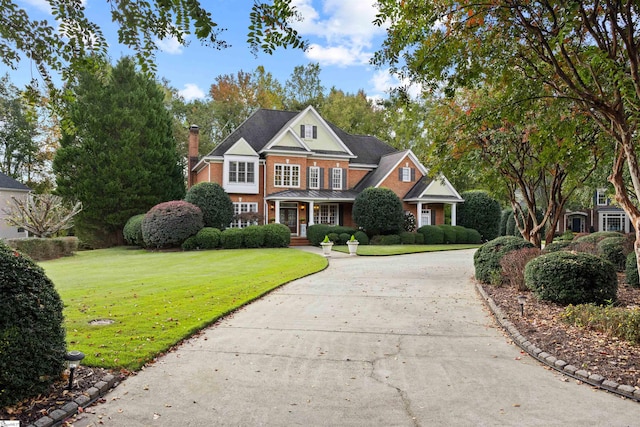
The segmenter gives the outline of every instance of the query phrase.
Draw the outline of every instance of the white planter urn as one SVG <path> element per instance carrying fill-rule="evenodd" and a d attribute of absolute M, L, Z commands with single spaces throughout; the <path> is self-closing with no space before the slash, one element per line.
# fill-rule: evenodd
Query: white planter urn
<path fill-rule="evenodd" d="M 355 240 L 351 241 L 350 239 L 347 243 L 349 251 L 349 254 L 352 256 L 356 256 L 357 254 L 357 250 L 359 243 L 359 241 Z"/>
<path fill-rule="evenodd" d="M 326 257 L 330 257 L 333 244 L 333 242 L 321 242 L 320 244 L 322 248 L 323 252 L 323 255 Z"/>

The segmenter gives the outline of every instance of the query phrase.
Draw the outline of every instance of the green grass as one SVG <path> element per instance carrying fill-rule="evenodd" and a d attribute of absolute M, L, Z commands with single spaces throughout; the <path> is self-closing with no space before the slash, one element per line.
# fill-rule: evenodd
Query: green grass
<path fill-rule="evenodd" d="M 363 256 L 377 256 L 398 255 L 414 253 L 426 252 L 445 251 L 467 249 L 475 249 L 480 247 L 482 245 L 466 244 L 441 244 L 437 245 L 358 245 L 357 254 Z M 340 252 L 348 253 L 348 245 L 334 245 L 333 250 Z"/>
<path fill-rule="evenodd" d="M 92 366 L 136 370 L 155 357 L 224 315 L 283 284 L 324 269 L 328 261 L 321 256 L 294 249 L 230 250 L 178 252 L 153 252 L 123 248 L 110 249 L 80 252 L 76 256 L 39 263 L 54 283 L 65 305 L 64 311 L 68 348 L 84 352 L 87 358 L 82 362 Z M 113 319 L 113 324 L 96 326 L 88 324 L 95 319 Z"/>

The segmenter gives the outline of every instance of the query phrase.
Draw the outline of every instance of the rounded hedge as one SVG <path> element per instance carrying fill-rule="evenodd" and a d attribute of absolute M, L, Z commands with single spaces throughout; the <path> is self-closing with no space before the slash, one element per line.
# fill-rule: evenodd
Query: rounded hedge
<path fill-rule="evenodd" d="M 398 245 L 402 243 L 402 239 L 401 239 L 400 235 L 392 234 L 394 235 L 383 235 L 381 239 L 381 245 Z"/>
<path fill-rule="evenodd" d="M 265 233 L 264 246 L 271 248 L 288 247 L 290 243 L 291 238 L 291 234 L 290 230 L 286 225 L 282 224 L 274 223 L 274 224 L 263 225 L 264 233 Z"/>
<path fill-rule="evenodd" d="M 579 237 L 574 240 L 575 243 L 589 243 L 596 244 L 600 241 L 606 238 L 611 237 L 618 237 L 623 236 L 619 233 L 614 231 L 600 231 L 588 234 Z"/>
<path fill-rule="evenodd" d="M 626 261 L 625 242 L 627 237 L 621 236 L 615 237 L 608 237 L 601 240 L 597 243 L 598 254 L 603 258 L 613 264 L 617 271 L 621 272 L 624 271 Z"/>
<path fill-rule="evenodd" d="M 459 205 L 457 217 L 457 224 L 466 228 L 477 230 L 481 236 L 481 240 L 492 240 L 500 235 L 501 209 L 499 202 L 491 197 L 486 191 L 468 191 L 461 194 L 461 197 L 465 200 L 463 204 Z"/>
<path fill-rule="evenodd" d="M 415 244 L 416 242 L 416 233 L 408 232 L 405 231 L 400 234 L 402 244 Z"/>
<path fill-rule="evenodd" d="M 248 248 L 259 248 L 264 246 L 265 234 L 263 226 L 253 225 L 242 229 L 243 235 L 244 246 Z"/>
<path fill-rule="evenodd" d="M 548 244 L 544 246 L 543 252 L 546 253 L 555 252 L 568 249 L 571 247 L 572 243 L 571 241 L 555 241 L 553 242 Z"/>
<path fill-rule="evenodd" d="M 480 232 L 476 230 L 472 229 L 467 229 L 467 243 L 472 244 L 478 244 L 482 243 L 482 236 Z"/>
<path fill-rule="evenodd" d="M 183 251 L 190 251 L 199 249 L 196 236 L 192 236 L 188 238 L 182 243 L 181 247 Z"/>
<path fill-rule="evenodd" d="M 342 245 L 346 245 L 348 240 L 350 240 L 351 235 L 348 233 L 340 233 L 338 237 L 338 244 Z"/>
<path fill-rule="evenodd" d="M 234 206 L 229 196 L 218 183 L 204 182 L 193 186 L 188 190 L 184 200 L 197 206 L 201 209 L 203 217 L 204 226 L 216 228 L 220 230 L 226 229 L 232 221 L 234 216 Z"/>
<path fill-rule="evenodd" d="M 382 234 L 392 234 L 401 231 L 404 221 L 404 212 L 401 201 L 397 195 L 390 189 L 369 187 L 360 193 L 354 201 L 352 214 L 353 218 L 357 225 L 365 230 L 369 235 Z"/>
<path fill-rule="evenodd" d="M 430 245 L 433 244 L 444 244 L 444 231 L 436 226 L 430 225 L 426 225 L 419 228 L 419 229 L 416 231 L 424 236 L 424 244 Z"/>
<path fill-rule="evenodd" d="M 227 249 L 239 249 L 243 247 L 243 234 L 242 229 L 236 228 L 228 228 L 221 232 L 221 244 L 222 248 Z"/>
<path fill-rule="evenodd" d="M 369 243 L 369 239 L 367 235 L 367 234 L 362 231 L 356 231 L 354 234 L 354 238 L 362 245 L 368 245 Z"/>
<path fill-rule="evenodd" d="M 524 248 L 534 248 L 533 244 L 519 237 L 511 236 L 502 236 L 484 244 L 475 252 L 474 257 L 475 276 L 478 281 L 485 283 L 491 283 L 492 276 L 501 272 L 501 268 L 500 261 L 503 256 L 511 251 Z"/>
<path fill-rule="evenodd" d="M 625 266 L 626 283 L 633 287 L 640 288 L 640 279 L 637 266 L 637 260 L 635 252 L 632 252 L 627 255 Z"/>
<path fill-rule="evenodd" d="M 221 234 L 222 232 L 218 229 L 211 227 L 204 227 L 197 233 L 195 237 L 198 248 L 203 249 L 214 249 L 220 247 Z"/>
<path fill-rule="evenodd" d="M 65 333 L 63 326 L 63 304 L 53 284 L 40 267 L 27 257 L 0 242 L 0 408 L 8 406 L 24 398 L 46 392 L 50 384 L 59 378 L 64 368 L 64 356 L 66 352 Z M 15 357 L 18 350 L 20 357 Z"/>
<path fill-rule="evenodd" d="M 454 244 L 458 243 L 457 241 L 458 233 L 454 227 L 450 225 L 438 225 L 437 227 L 441 229 L 443 231 L 444 235 L 444 243 L 447 244 Z"/>
<path fill-rule="evenodd" d="M 152 208 L 145 214 L 142 225 L 143 238 L 146 246 L 152 248 L 161 248 L 178 247 L 189 237 L 197 234 L 203 227 L 202 211 L 198 207 L 185 201 L 171 201 L 158 204 Z"/>
<path fill-rule="evenodd" d="M 613 264 L 597 256 L 591 254 L 560 251 L 543 255 L 530 261 L 525 268 L 525 284 L 539 299 L 565 305 L 572 304 L 608 304 L 616 300 L 617 294 L 617 276 Z"/>
<path fill-rule="evenodd" d="M 123 236 L 125 240 L 129 245 L 136 246 L 144 247 L 144 242 L 142 230 L 142 224 L 145 214 L 140 214 L 131 217 L 124 226 L 123 231 Z"/>
<path fill-rule="evenodd" d="M 416 232 L 415 235 L 415 243 L 419 245 L 423 245 L 425 242 L 425 238 L 423 234 L 421 233 Z"/>

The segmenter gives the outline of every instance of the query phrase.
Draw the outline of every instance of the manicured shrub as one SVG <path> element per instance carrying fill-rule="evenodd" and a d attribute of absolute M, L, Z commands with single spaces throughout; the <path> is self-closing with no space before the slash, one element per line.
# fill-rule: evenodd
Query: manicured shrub
<path fill-rule="evenodd" d="M 522 248 L 507 253 L 500 259 L 500 265 L 502 269 L 502 282 L 507 284 L 515 288 L 519 291 L 527 291 L 528 289 L 525 284 L 524 275 L 525 266 L 530 260 L 540 256 L 541 250 L 537 248 Z"/>
<path fill-rule="evenodd" d="M 182 243 L 181 247 L 183 251 L 191 251 L 199 249 L 196 236 L 192 236 L 188 238 Z"/>
<path fill-rule="evenodd" d="M 368 245 L 369 243 L 369 239 L 367 235 L 362 231 L 356 231 L 354 234 L 355 239 L 362 245 Z"/>
<path fill-rule="evenodd" d="M 201 209 L 205 227 L 213 227 L 222 230 L 226 229 L 230 224 L 234 216 L 234 206 L 229 196 L 218 183 L 204 182 L 193 186 L 188 190 L 184 200 L 197 206 Z"/>
<path fill-rule="evenodd" d="M 194 235 L 203 228 L 202 212 L 198 207 L 190 203 L 183 201 L 171 201 L 158 204 L 152 208 L 145 214 L 142 225 L 143 237 L 145 246 L 152 248 L 162 248 L 179 247 L 189 237 Z"/>
<path fill-rule="evenodd" d="M 288 247 L 290 243 L 291 237 L 291 233 L 289 229 L 286 225 L 275 223 L 277 224 L 269 224 L 263 226 L 265 238 L 264 239 L 264 246 L 271 248 Z"/>
<path fill-rule="evenodd" d="M 345 233 L 349 235 L 349 237 L 357 231 L 353 227 L 337 226 L 333 226 L 322 224 L 315 224 L 307 227 L 307 238 L 313 246 L 318 246 L 325 236 L 334 233 L 338 235 Z"/>
<path fill-rule="evenodd" d="M 575 236 L 573 232 L 570 230 L 566 230 L 562 235 L 555 239 L 555 241 L 571 241 L 573 240 Z"/>
<path fill-rule="evenodd" d="M 502 236 L 484 244 L 475 252 L 474 257 L 475 276 L 478 281 L 485 283 L 491 283 L 492 277 L 499 277 L 502 271 L 500 261 L 504 255 L 512 251 L 524 248 L 534 248 L 533 244 L 521 238 L 513 236 Z"/>
<path fill-rule="evenodd" d="M 546 245 L 545 246 L 543 250 L 544 253 L 556 252 L 562 250 L 566 250 L 572 245 L 572 241 L 555 241 L 551 243 Z"/>
<path fill-rule="evenodd" d="M 447 244 L 456 244 L 457 242 L 457 235 L 456 231 L 454 227 L 450 225 L 438 225 L 437 227 L 441 229 L 443 231 L 444 235 L 444 243 Z"/>
<path fill-rule="evenodd" d="M 339 240 L 339 234 L 334 232 L 330 232 L 328 235 L 329 240 L 335 244 L 338 244 Z"/>
<path fill-rule="evenodd" d="M 346 242 L 350 239 L 351 235 L 352 234 L 346 233 L 340 233 L 338 237 L 338 240 L 337 244 L 342 245 L 346 245 Z"/>
<path fill-rule="evenodd" d="M 482 238 L 481 233 L 476 230 L 472 229 L 467 229 L 467 243 L 472 244 L 478 244 L 482 243 Z"/>
<path fill-rule="evenodd" d="M 357 225 L 365 230 L 369 235 L 380 234 L 392 234 L 401 231 L 404 220 L 404 213 L 401 201 L 393 191 L 387 188 L 379 188 L 369 187 L 360 193 L 355 199 L 352 212 L 353 218 Z"/>
<path fill-rule="evenodd" d="M 236 228 L 228 228 L 221 232 L 220 239 L 222 248 L 225 249 L 238 249 L 243 247 L 243 234 L 242 229 Z"/>
<path fill-rule="evenodd" d="M 617 276 L 613 264 L 599 257 L 589 254 L 560 251 L 542 255 L 530 261 L 525 268 L 525 282 L 527 287 L 532 290 L 539 299 L 565 305 L 570 304 L 582 304 L 586 303 L 603 304 L 615 302 L 617 294 Z"/>
<path fill-rule="evenodd" d="M 140 214 L 131 217 L 127 222 L 123 229 L 123 236 L 125 240 L 129 245 L 143 247 L 144 243 L 142 232 L 142 223 L 144 218 L 144 214 Z"/>
<path fill-rule="evenodd" d="M 259 248 L 264 246 L 265 232 L 263 226 L 253 225 L 242 229 L 243 235 L 244 246 L 248 248 Z"/>
<path fill-rule="evenodd" d="M 199 249 L 207 250 L 210 249 L 214 249 L 220 247 L 221 237 L 222 232 L 218 229 L 211 227 L 203 227 L 196 235 L 196 243 Z"/>
<path fill-rule="evenodd" d="M 461 244 L 468 243 L 468 229 L 464 227 L 457 225 L 453 227 L 454 231 L 456 234 L 456 242 L 457 244 Z"/>
<path fill-rule="evenodd" d="M 403 244 L 415 244 L 416 240 L 416 236 L 415 238 L 416 233 L 408 232 L 405 231 L 400 234 L 401 242 Z"/>
<path fill-rule="evenodd" d="M 435 244 L 443 244 L 445 239 L 444 235 L 444 231 L 440 228 L 436 226 L 430 225 L 426 225 L 421 227 L 416 231 L 424 236 L 424 244 L 430 245 Z"/>
<path fill-rule="evenodd" d="M 568 323 L 578 327 L 599 331 L 613 337 L 623 339 L 633 344 L 640 344 L 640 309 L 636 308 L 632 309 L 608 305 L 604 306 L 598 306 L 591 304 L 583 304 L 579 305 L 569 305 L 561 315 L 561 319 Z"/>
<path fill-rule="evenodd" d="M 491 240 L 499 236 L 501 219 L 501 208 L 499 202 L 491 197 L 486 191 L 469 191 L 461 193 L 461 197 L 466 201 L 459 206 L 457 212 L 457 224 L 466 228 L 477 230 L 485 241 Z"/>
<path fill-rule="evenodd" d="M 393 234 L 395 235 L 386 235 L 382 236 L 381 243 L 379 244 L 384 245 L 398 245 L 402 243 L 401 237 L 398 235 Z"/>
<path fill-rule="evenodd" d="M 608 237 L 601 240 L 597 243 L 598 253 L 601 257 L 613 264 L 617 271 L 621 272 L 624 271 L 626 260 L 626 256 L 629 251 L 625 252 L 625 247 L 624 247 L 626 238 L 622 235 L 617 237 Z"/>
<path fill-rule="evenodd" d="M 26 397 L 33 396 L 46 391 L 51 383 L 59 378 L 64 368 L 64 355 L 66 351 L 65 336 L 63 325 L 63 304 L 51 281 L 34 261 L 6 245 L 0 240 L 0 408 L 10 405 Z"/>
<path fill-rule="evenodd" d="M 574 242 L 579 243 L 585 243 L 583 242 L 589 243 L 596 244 L 605 238 L 610 237 L 619 237 L 623 235 L 617 232 L 611 231 L 599 231 L 597 232 L 591 233 L 574 238 Z"/>
<path fill-rule="evenodd" d="M 380 235 L 376 235 L 372 237 L 371 236 L 370 243 L 372 245 L 382 245 L 383 237 L 385 236 Z"/>
<path fill-rule="evenodd" d="M 423 234 L 421 233 L 416 232 L 415 235 L 415 243 L 419 245 L 423 245 L 425 241 L 425 238 Z"/>
<path fill-rule="evenodd" d="M 7 239 L 6 244 L 12 248 L 21 252 L 36 261 L 50 260 L 72 255 L 78 250 L 79 240 L 76 236 L 69 236 L 67 237 L 45 238 L 35 238 Z"/>
<path fill-rule="evenodd" d="M 626 280 L 625 278 L 626 283 L 634 287 L 640 287 L 640 280 L 638 272 L 637 264 L 637 260 L 635 252 L 630 252 L 627 256 L 626 260 L 625 269 L 625 274 Z"/>

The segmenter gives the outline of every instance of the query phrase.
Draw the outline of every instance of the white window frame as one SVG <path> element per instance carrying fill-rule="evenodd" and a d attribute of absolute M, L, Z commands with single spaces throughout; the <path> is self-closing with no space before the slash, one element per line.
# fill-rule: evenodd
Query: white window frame
<path fill-rule="evenodd" d="M 402 167 L 402 182 L 411 182 L 411 168 L 407 167 Z"/>
<path fill-rule="evenodd" d="M 598 189 L 596 193 L 596 202 L 597 206 L 607 206 L 607 197 L 606 190 L 604 189 Z"/>
<path fill-rule="evenodd" d="M 335 190 L 342 190 L 343 170 L 342 168 L 333 168 L 332 171 L 332 186 L 331 188 Z"/>
<path fill-rule="evenodd" d="M 224 155 L 223 178 L 223 187 L 228 194 L 259 194 L 259 172 L 260 168 L 259 163 L 259 158 L 255 156 Z M 239 172 L 239 165 L 244 163 L 244 172 Z"/>
<path fill-rule="evenodd" d="M 601 230 L 599 231 L 612 231 L 627 232 L 626 222 L 627 218 L 625 214 L 621 212 L 619 214 L 618 212 L 610 213 L 606 212 L 601 214 L 602 215 Z M 616 222 L 619 226 L 619 227 L 612 228 L 611 225 Z"/>
<path fill-rule="evenodd" d="M 319 189 L 320 187 L 320 167 L 315 166 L 311 166 L 310 168 L 309 166 L 309 189 Z"/>
<path fill-rule="evenodd" d="M 258 204 L 253 202 L 233 202 L 234 212 L 234 216 L 244 213 L 253 212 L 258 213 Z M 258 225 L 258 221 L 244 221 L 235 219 L 230 223 L 230 228 L 244 228 L 251 225 Z"/>
<path fill-rule="evenodd" d="M 274 187 L 285 187 L 289 188 L 291 187 L 300 188 L 300 165 L 294 164 L 274 164 Z"/>
<path fill-rule="evenodd" d="M 313 125 L 307 124 L 305 124 L 304 127 L 304 139 L 313 139 Z"/>
<path fill-rule="evenodd" d="M 314 224 L 321 224 L 338 225 L 338 218 L 339 210 L 337 204 L 319 204 L 314 206 Z"/>
<path fill-rule="evenodd" d="M 423 205 L 421 209 L 421 226 L 428 225 L 433 225 L 431 224 L 432 210 L 427 206 L 429 205 Z"/>
<path fill-rule="evenodd" d="M 255 162 L 239 161 L 230 161 L 229 164 L 228 178 L 228 182 L 232 184 L 245 183 L 251 184 L 255 183 Z"/>

